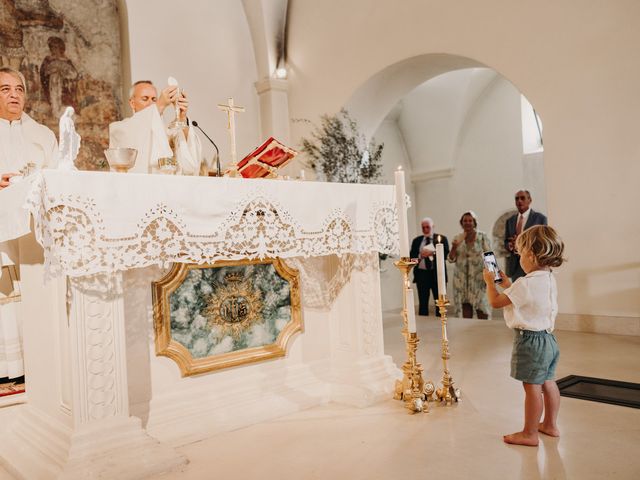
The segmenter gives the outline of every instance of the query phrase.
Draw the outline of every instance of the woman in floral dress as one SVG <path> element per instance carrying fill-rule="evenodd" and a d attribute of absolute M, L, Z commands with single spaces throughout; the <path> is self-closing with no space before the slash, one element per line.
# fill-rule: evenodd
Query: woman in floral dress
<path fill-rule="evenodd" d="M 474 212 L 468 211 L 463 214 L 460 220 L 463 232 L 454 238 L 448 260 L 456 265 L 453 281 L 454 294 L 452 299 L 459 315 L 461 313 L 464 318 L 472 318 L 475 310 L 479 319 L 487 319 L 489 310 L 483 277 L 483 252 L 491 251 L 491 243 L 486 233 L 477 230 L 477 218 Z"/>

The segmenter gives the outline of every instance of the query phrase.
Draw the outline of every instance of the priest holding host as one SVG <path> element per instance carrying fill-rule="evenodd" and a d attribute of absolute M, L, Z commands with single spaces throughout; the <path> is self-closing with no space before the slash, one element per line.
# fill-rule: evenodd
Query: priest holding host
<path fill-rule="evenodd" d="M 161 117 L 169 104 L 177 108 L 176 121 L 186 122 L 188 103 L 186 95 L 175 85 L 169 85 L 159 93 L 151 81 L 143 80 L 134 83 L 130 91 L 129 105 L 133 112 L 132 116 L 121 121 L 114 122 L 109 125 L 110 148 L 132 148 L 138 151 L 135 166 L 129 171 L 136 173 L 153 173 L 158 171 L 158 159 L 174 157 L 173 147 L 178 165 L 178 173 L 185 175 L 199 175 L 201 166 L 201 145 L 198 138 L 189 126 L 168 132 Z"/>
<path fill-rule="evenodd" d="M 520 264 L 520 256 L 516 250 L 515 247 L 517 237 L 525 230 L 535 225 L 547 225 L 547 218 L 544 214 L 535 211 L 530 208 L 532 200 L 529 190 L 519 190 L 515 195 L 515 204 L 518 212 L 506 220 L 505 228 L 504 244 L 509 254 L 506 258 L 506 269 L 505 273 L 514 281 L 518 278 L 526 276 Z"/>
<path fill-rule="evenodd" d="M 56 168 L 58 161 L 58 145 L 54 134 L 49 128 L 34 121 L 24 110 L 27 93 L 25 78 L 19 71 L 6 67 L 0 67 L 0 190 L 21 179 L 21 175 L 28 169 L 47 168 Z M 24 375 L 21 335 L 21 326 L 16 315 L 16 302 L 20 302 L 19 273 L 19 253 L 17 240 L 0 242 L 0 382 L 9 380 L 20 382 Z"/>

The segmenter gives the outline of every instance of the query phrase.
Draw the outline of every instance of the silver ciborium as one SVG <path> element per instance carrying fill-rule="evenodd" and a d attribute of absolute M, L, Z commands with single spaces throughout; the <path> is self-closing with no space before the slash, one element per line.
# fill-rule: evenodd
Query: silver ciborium
<path fill-rule="evenodd" d="M 138 151 L 132 148 L 111 148 L 104 150 L 104 153 L 111 169 L 113 171 L 124 173 L 134 167 Z"/>

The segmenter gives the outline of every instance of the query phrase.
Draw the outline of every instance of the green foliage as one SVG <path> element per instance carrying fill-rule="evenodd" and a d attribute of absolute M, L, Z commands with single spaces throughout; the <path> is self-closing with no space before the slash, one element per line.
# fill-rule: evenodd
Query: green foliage
<path fill-rule="evenodd" d="M 341 109 L 337 115 L 321 115 L 320 126 L 315 125 L 310 139 L 302 138 L 302 151 L 309 156 L 309 165 L 316 173 L 319 179 L 331 182 L 354 183 L 376 183 L 381 177 L 383 143 L 376 145 L 373 138 L 367 145 L 364 135 L 359 133 L 356 121 L 352 119 L 346 109 Z"/>

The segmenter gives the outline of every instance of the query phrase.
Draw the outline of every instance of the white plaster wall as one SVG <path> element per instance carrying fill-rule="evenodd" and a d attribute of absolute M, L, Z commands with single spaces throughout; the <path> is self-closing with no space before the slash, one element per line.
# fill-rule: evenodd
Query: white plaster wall
<path fill-rule="evenodd" d="M 438 231 L 451 236 L 459 231 L 458 219 L 464 211 L 473 210 L 480 216 L 480 222 L 489 233 L 495 220 L 505 211 L 513 208 L 513 193 L 521 187 L 529 188 L 532 183 L 527 176 L 540 176 L 540 172 L 533 171 L 541 162 L 529 162 L 531 172 L 524 175 L 521 137 L 520 106 L 520 94 L 508 81 L 492 72 L 472 70 L 468 69 L 445 74 L 430 80 L 413 91 L 402 100 L 404 107 L 398 121 L 409 155 L 416 185 L 416 224 L 425 216 L 432 216 Z M 439 179 L 421 180 L 421 175 L 443 169 L 451 170 L 451 176 Z M 535 198 L 537 192 L 531 191 Z"/>
<path fill-rule="evenodd" d="M 199 125 L 214 139 L 220 149 L 223 166 L 230 160 L 226 114 L 217 108 L 217 104 L 226 102 L 228 97 L 233 97 L 236 104 L 246 106 L 246 112 L 236 115 L 238 157 L 241 158 L 260 144 L 259 108 L 257 95 L 253 84 L 258 79 L 251 38 L 242 2 L 231 0 L 194 0 L 181 4 L 167 0 L 157 0 L 150 2 L 143 0 L 126 0 L 130 65 L 130 78 L 134 81 L 142 79 L 152 80 L 158 86 L 166 86 L 168 76 L 174 76 L 188 94 L 190 102 L 189 117 L 198 121 Z M 201 136 L 205 158 L 211 158 L 214 150 L 206 139 Z M 131 115 L 126 106 L 124 115 Z"/>
<path fill-rule="evenodd" d="M 559 303 L 561 313 L 640 316 L 640 256 L 637 252 L 640 224 L 629 219 L 636 218 L 640 195 L 636 184 L 640 174 L 640 151 L 637 140 L 637 113 L 640 109 L 638 86 L 640 63 L 638 56 L 640 5 L 637 1 L 587 2 L 567 0 L 552 2 L 513 2 L 502 0 L 443 2 L 432 0 L 408 0 L 401 2 L 361 0 L 326 0 L 322 2 L 292 1 L 289 17 L 290 116 L 316 120 L 320 114 L 334 112 L 347 103 L 366 81 L 386 68 L 423 55 L 434 55 L 425 61 L 440 62 L 442 68 L 459 68 L 477 63 L 491 67 L 513 83 L 535 106 L 545 125 L 545 174 L 549 219 L 564 237 L 570 262 L 557 271 L 560 291 Z M 374 104 L 390 92 L 374 91 L 365 101 Z M 299 124 L 292 124 L 292 139 L 303 133 Z M 595 244 L 606 248 L 606 254 L 594 255 Z"/>
<path fill-rule="evenodd" d="M 520 113 L 520 94 L 504 78 L 492 83 L 490 89 L 473 106 L 464 120 L 455 145 L 455 151 L 451 158 L 454 172 L 452 177 L 424 182 L 417 187 L 418 212 L 429 213 L 437 223 L 436 229 L 448 235 L 450 239 L 460 231 L 459 218 L 464 211 L 472 210 L 478 215 L 479 229 L 490 233 L 494 222 L 503 212 L 514 207 L 513 194 L 523 183 L 522 151 Z M 531 192 L 535 199 L 537 192 Z"/>
<path fill-rule="evenodd" d="M 466 69 L 452 72 L 434 78 L 416 88 L 403 99 L 403 109 L 399 119 L 399 125 L 406 141 L 407 149 L 415 173 L 452 167 L 455 153 L 458 134 L 463 117 L 467 110 L 466 93 L 469 84 L 472 80 L 474 69 Z"/>

